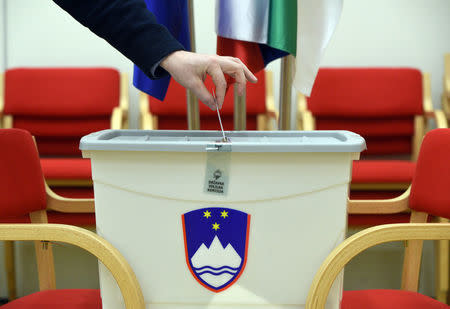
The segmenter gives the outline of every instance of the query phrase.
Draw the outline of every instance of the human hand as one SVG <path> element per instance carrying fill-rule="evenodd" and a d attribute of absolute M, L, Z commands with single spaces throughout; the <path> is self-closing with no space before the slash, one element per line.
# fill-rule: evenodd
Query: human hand
<path fill-rule="evenodd" d="M 214 55 L 205 55 L 184 51 L 176 51 L 165 58 L 159 65 L 170 73 L 173 78 L 183 86 L 189 89 L 205 104 L 213 110 L 215 110 L 217 105 L 222 108 L 226 90 L 227 84 L 224 73 L 234 78 L 238 86 L 238 94 L 243 95 L 247 81 L 256 83 L 257 79 L 248 68 L 244 65 L 240 59 L 231 57 Z M 203 83 L 207 74 L 211 76 L 216 88 L 216 101 Z"/>

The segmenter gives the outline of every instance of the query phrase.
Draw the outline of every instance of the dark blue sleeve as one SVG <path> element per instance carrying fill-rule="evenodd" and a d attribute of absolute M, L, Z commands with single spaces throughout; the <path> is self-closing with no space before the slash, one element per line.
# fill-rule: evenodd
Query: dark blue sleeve
<path fill-rule="evenodd" d="M 147 8 L 144 0 L 54 0 L 54 2 L 67 12 L 79 22 L 100 37 L 104 39 L 140 68 L 147 76 L 153 79 L 164 76 L 167 72 L 161 69 L 156 70 L 157 77 L 153 74 L 152 69 L 158 62 L 171 53 L 175 51 L 184 49 L 182 45 L 176 40 L 164 26 L 159 24 L 154 16 Z"/>

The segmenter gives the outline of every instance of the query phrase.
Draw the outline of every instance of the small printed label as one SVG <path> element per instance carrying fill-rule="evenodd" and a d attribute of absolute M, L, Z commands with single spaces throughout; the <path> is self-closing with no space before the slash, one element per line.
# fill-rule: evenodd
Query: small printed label
<path fill-rule="evenodd" d="M 229 152 L 207 152 L 207 160 L 205 180 L 204 188 L 204 192 L 207 193 L 221 195 L 226 195 L 228 191 L 229 177 L 229 169 L 231 153 Z"/>

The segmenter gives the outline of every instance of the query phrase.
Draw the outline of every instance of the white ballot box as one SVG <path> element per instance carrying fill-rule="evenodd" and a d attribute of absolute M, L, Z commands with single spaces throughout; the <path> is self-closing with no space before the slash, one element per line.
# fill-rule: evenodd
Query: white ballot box
<path fill-rule="evenodd" d="M 91 158 L 94 185 L 97 232 L 115 246 L 126 258 L 136 273 L 148 307 L 154 309 L 210 308 L 214 309 L 237 308 L 271 309 L 278 308 L 304 308 L 307 294 L 314 275 L 325 258 L 345 237 L 347 215 L 346 207 L 352 163 L 365 148 L 365 140 L 358 135 L 347 131 L 254 131 L 226 132 L 230 142 L 222 142 L 220 131 L 174 131 L 106 130 L 82 137 L 80 145 L 84 157 Z M 100 285 L 104 309 L 125 308 L 117 286 L 109 273 L 100 265 Z M 338 308 L 342 292 L 342 277 L 338 277 L 330 293 L 327 308 Z"/>

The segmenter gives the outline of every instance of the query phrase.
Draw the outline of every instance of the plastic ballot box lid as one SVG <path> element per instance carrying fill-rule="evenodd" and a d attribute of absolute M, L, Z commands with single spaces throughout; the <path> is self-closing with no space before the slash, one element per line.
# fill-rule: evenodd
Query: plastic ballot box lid
<path fill-rule="evenodd" d="M 223 142 L 221 131 L 173 130 L 104 130 L 87 135 L 82 138 L 80 144 L 80 149 L 84 151 L 159 151 L 182 152 L 207 152 L 211 151 L 226 152 L 360 152 L 366 149 L 365 140 L 358 134 L 348 131 L 230 131 L 226 132 L 229 142 Z"/>

